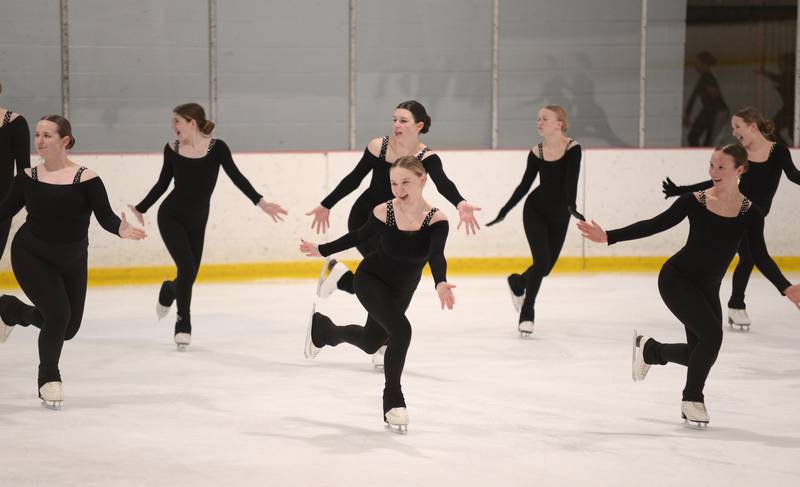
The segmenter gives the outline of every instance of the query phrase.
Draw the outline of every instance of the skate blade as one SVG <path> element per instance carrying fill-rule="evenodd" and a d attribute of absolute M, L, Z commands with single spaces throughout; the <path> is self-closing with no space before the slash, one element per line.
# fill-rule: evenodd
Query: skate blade
<path fill-rule="evenodd" d="M 401 435 L 407 435 L 408 431 L 407 429 L 407 425 L 395 425 L 387 424 L 386 427 L 387 430 L 393 433 Z"/>
<path fill-rule="evenodd" d="M 686 416 L 682 414 L 682 419 L 684 420 L 684 424 L 687 428 L 697 430 L 704 430 L 708 428 L 708 422 L 689 420 Z"/>
<path fill-rule="evenodd" d="M 61 401 L 48 401 L 42 400 L 41 404 L 44 408 L 52 410 L 60 411 L 61 409 Z"/>
<path fill-rule="evenodd" d="M 156 307 L 156 314 L 159 321 L 165 317 L 166 317 L 170 310 L 171 306 L 164 306 L 157 302 Z"/>
<path fill-rule="evenodd" d="M 313 319 L 315 312 L 316 307 L 316 303 L 312 304 L 312 308 L 307 328 L 307 333 L 305 338 L 304 349 L 304 357 L 307 359 L 314 359 L 318 354 L 321 348 L 317 348 L 313 343 L 312 336 Z"/>
<path fill-rule="evenodd" d="M 329 263 L 331 259 L 330 257 L 325 257 L 323 262 L 318 281 L 316 289 L 316 295 L 321 298 L 321 288 L 326 276 L 326 271 L 328 267 Z"/>
<path fill-rule="evenodd" d="M 382 370 L 384 369 L 384 365 L 382 364 L 373 364 L 373 368 L 378 370 Z"/>
<path fill-rule="evenodd" d="M 519 333 L 521 339 L 527 339 L 531 338 L 533 332 L 521 331 Z"/>
<path fill-rule="evenodd" d="M 187 349 L 187 344 L 177 344 L 177 351 L 180 352 L 185 352 Z"/>
<path fill-rule="evenodd" d="M 7 341 L 7 340 L 14 328 L 13 326 L 9 326 L 3 323 L 0 323 L 0 343 L 3 343 Z"/>

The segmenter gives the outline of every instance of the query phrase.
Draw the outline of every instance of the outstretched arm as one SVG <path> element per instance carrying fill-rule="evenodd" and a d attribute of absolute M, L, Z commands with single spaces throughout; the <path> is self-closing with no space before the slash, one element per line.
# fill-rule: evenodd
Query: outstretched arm
<path fill-rule="evenodd" d="M 662 191 L 664 194 L 666 199 L 670 197 L 679 196 L 688 193 L 692 193 L 703 190 L 709 189 L 713 187 L 713 182 L 710 180 L 705 181 L 691 185 L 685 186 L 677 186 L 668 176 L 662 183 Z"/>
<path fill-rule="evenodd" d="M 173 177 L 173 172 L 172 165 L 168 159 L 168 151 L 172 151 L 168 144 L 164 147 L 164 155 L 162 167 L 158 180 L 141 202 L 133 207 L 140 215 L 146 213 L 148 210 L 166 191 Z"/>
<path fill-rule="evenodd" d="M 791 287 L 791 283 L 787 280 L 769 254 L 766 245 L 763 234 L 764 228 L 764 219 L 762 211 L 758 207 L 752 206 L 749 210 L 751 219 L 750 223 L 747 229 L 747 237 L 750 247 L 752 256 L 755 264 L 764 276 L 783 294 L 786 289 Z"/>
<path fill-rule="evenodd" d="M 233 160 L 231 152 L 227 144 L 220 140 L 216 140 L 215 146 L 220 152 L 220 163 L 223 169 L 233 183 L 254 205 L 258 205 L 262 199 L 262 195 L 258 193 L 246 177 L 240 171 Z"/>
<path fill-rule="evenodd" d="M 431 233 L 430 248 L 428 260 L 434 279 L 435 286 L 442 308 L 453 309 L 455 301 L 452 289 L 456 286 L 447 282 L 447 262 L 444 254 L 444 250 L 449 230 L 449 223 L 445 220 L 440 220 L 430 226 Z"/>
<path fill-rule="evenodd" d="M 577 225 L 584 237 L 595 242 L 613 244 L 617 242 L 642 238 L 656 234 L 673 227 L 682 221 L 688 214 L 690 205 L 694 204 L 690 198 L 694 198 L 693 193 L 682 196 L 665 211 L 651 219 L 638 222 L 622 228 L 605 232 L 594 220 L 590 224 L 580 220 Z"/>
<path fill-rule="evenodd" d="M 442 161 L 437 154 L 431 154 L 424 158 L 422 162 L 440 194 L 458 209 L 460 221 L 458 227 L 465 225 L 467 234 L 475 234 L 480 227 L 474 213 L 482 208 L 470 204 L 460 193 L 453 182 L 448 178 L 443 169 Z"/>
<path fill-rule="evenodd" d="M 500 210 L 497 216 L 493 221 L 488 223 L 487 226 L 490 226 L 500 222 L 529 191 L 538 173 L 539 168 L 538 161 L 531 150 L 528 155 L 526 169 L 520 183 L 515 189 L 508 201 Z"/>
<path fill-rule="evenodd" d="M 95 176 L 85 182 L 89 204 L 97 220 L 104 229 L 110 233 L 114 234 L 127 239 L 139 240 L 146 237 L 145 232 L 140 228 L 134 227 L 128 223 L 124 213 L 122 213 L 122 219 L 116 216 L 110 206 L 106 189 L 102 181 L 99 177 Z"/>
<path fill-rule="evenodd" d="M 330 209 L 337 203 L 357 188 L 366 176 L 373 169 L 370 160 L 375 157 L 369 152 L 369 147 L 367 147 L 361 159 L 354 169 L 347 175 L 343 179 L 329 195 L 324 198 L 319 206 L 306 213 L 307 216 L 313 216 L 311 228 L 316 230 L 317 234 L 326 232 L 330 225 L 329 220 Z"/>
<path fill-rule="evenodd" d="M 800 172 L 794 164 L 789 149 L 784 145 L 781 144 L 774 149 L 780 151 L 779 157 L 781 162 L 781 167 L 788 179 L 794 183 L 800 185 Z"/>
<path fill-rule="evenodd" d="M 362 226 L 329 243 L 318 245 L 301 239 L 300 251 L 309 256 L 327 256 L 349 249 L 369 240 L 375 236 L 381 234 L 387 227 L 384 223 L 376 218 L 373 213 Z"/>

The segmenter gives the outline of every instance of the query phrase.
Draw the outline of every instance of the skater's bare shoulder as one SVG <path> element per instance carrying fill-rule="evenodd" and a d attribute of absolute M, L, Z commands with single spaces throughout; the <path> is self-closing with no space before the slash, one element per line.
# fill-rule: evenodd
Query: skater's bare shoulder
<path fill-rule="evenodd" d="M 448 221 L 448 219 L 445 213 L 439 210 L 437 210 L 433 215 L 430 221 L 430 225 L 432 225 L 436 223 L 444 221 Z"/>
<path fill-rule="evenodd" d="M 367 147 L 368 150 L 373 156 L 378 157 L 380 154 L 383 141 L 382 137 L 372 139 L 368 144 Z"/>
<path fill-rule="evenodd" d="M 387 203 L 383 203 L 376 206 L 373 210 L 373 215 L 380 221 L 385 223 L 387 220 Z"/>
<path fill-rule="evenodd" d="M 80 178 L 80 182 L 83 182 L 99 177 L 97 173 L 90 169 L 86 168 L 81 174 Z"/>

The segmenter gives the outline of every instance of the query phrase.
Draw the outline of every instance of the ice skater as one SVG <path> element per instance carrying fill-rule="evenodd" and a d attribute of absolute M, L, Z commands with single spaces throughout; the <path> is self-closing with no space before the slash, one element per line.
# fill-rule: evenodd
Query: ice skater
<path fill-rule="evenodd" d="M 736 143 L 716 149 L 712 154 L 709 171 L 713 185 L 710 189 L 682 195 L 669 209 L 652 219 L 638 222 L 623 228 L 606 232 L 597 223 L 577 222 L 583 236 L 594 242 L 613 244 L 617 242 L 647 237 L 671 228 L 688 217 L 690 228 L 687 243 L 663 265 L 658 278 L 659 291 L 666 305 L 684 326 L 687 343 L 666 344 L 634 331 L 632 373 L 634 381 L 643 380 L 652 364 L 676 363 L 687 367 L 687 376 L 681 404 L 681 415 L 690 426 L 706 427 L 710 419 L 703 392 L 707 377 L 718 355 L 722 342 L 722 314 L 719 296 L 720 283 L 742 239 L 748 238 L 753 259 L 759 269 L 783 295 L 800 308 L 800 286 L 792 285 L 782 274 L 768 253 L 763 237 L 764 217 L 762 210 L 739 191 L 738 178 L 748 170 L 747 151 Z"/>
<path fill-rule="evenodd" d="M 40 329 L 38 344 L 39 355 L 38 394 L 47 408 L 59 409 L 64 398 L 59 362 L 64 342 L 74 338 L 80 327 L 83 315 L 87 284 L 87 257 L 89 220 L 92 213 L 105 230 L 125 239 L 141 240 L 146 236 L 144 231 L 129 224 L 123 212 L 119 219 L 111 209 L 103 182 L 97 174 L 73 162 L 66 153 L 75 143 L 69 121 L 58 115 L 47 115 L 37 123 L 35 134 L 36 149 L 43 160 L 42 164 L 22 171 L 15 176 L 10 190 L 0 205 L 0 221 L 9 220 L 25 206 L 28 213 L 26 220 L 14 237 L 11 248 L 11 261 L 14 274 L 21 288 L 34 305 L 27 305 L 13 295 L 0 295 L 0 342 L 4 342 L 16 326 L 33 326 Z"/>
<path fill-rule="evenodd" d="M 517 328 L 523 338 L 533 333 L 535 317 L 535 303 L 543 278 L 548 275 L 557 261 L 566 237 L 571 214 L 582 221 L 583 217 L 576 209 L 576 198 L 581 159 L 581 146 L 567 136 L 568 120 L 566 111 L 558 105 L 549 105 L 540 109 L 537 116 L 537 131 L 544 140 L 533 147 L 528 154 L 526 170 L 520 183 L 494 220 L 486 225 L 491 226 L 501 222 L 514 207 L 529 191 L 538 174 L 541 182 L 526 199 L 523 212 L 523 225 L 534 263 L 521 274 L 511 274 L 507 279 L 515 309 L 519 314 Z"/>
<path fill-rule="evenodd" d="M 405 433 L 409 420 L 401 385 L 401 377 L 411 338 L 411 324 L 405 314 L 420 280 L 423 267 L 429 262 L 442 308 L 452 309 L 454 304 L 453 285 L 447 282 L 444 250 L 449 228 L 445 215 L 428 204 L 421 195 L 427 180 L 427 173 L 423 164 L 415 156 L 403 156 L 391 164 L 390 177 L 393 199 L 376 206 L 361 227 L 330 243 L 319 245 L 301 240 L 300 251 L 309 256 L 328 256 L 378 238 L 379 243 L 375 251 L 367 254 L 355 271 L 353 284 L 356 295 L 368 313 L 365 325 L 336 326 L 328 317 L 313 310 L 307 332 L 304 354 L 308 359 L 316 356 L 320 348 L 347 342 L 372 355 L 386 343 L 384 374 L 383 411 L 384 422 L 395 431 Z"/>
<path fill-rule="evenodd" d="M 177 316 L 174 332 L 174 340 L 181 352 L 190 344 L 192 327 L 190 310 L 192 289 L 200 267 L 211 198 L 221 167 L 240 191 L 277 223 L 288 212 L 278 204 L 266 201 L 242 174 L 234 163 L 231 152 L 225 142 L 210 137 L 215 125 L 211 120 L 207 120 L 203 108 L 194 102 L 176 106 L 173 111 L 172 127 L 176 135 L 176 140 L 165 145 L 163 164 L 158 180 L 142 201 L 135 206 L 129 206 L 140 223 L 144 225 L 143 214 L 163 195 L 174 178 L 174 188 L 161 204 L 158 213 L 158 226 L 164 242 L 177 268 L 177 275 L 175 279 L 162 282 L 155 311 L 159 319 L 165 317 L 173 303 L 177 300 Z"/>
<path fill-rule="evenodd" d="M 735 113 L 731 119 L 732 132 L 747 151 L 749 169 L 741 177 L 739 183 L 739 191 L 762 210 L 765 217 L 769 214 L 783 171 L 789 180 L 796 184 L 800 184 L 800 171 L 794 166 L 789 149 L 782 143 L 773 142 L 767 138 L 773 134 L 773 124 L 754 108 L 746 107 Z M 749 239 L 745 235 L 738 248 L 739 260 L 732 277 L 732 291 L 728 304 L 728 322 L 732 328 L 737 327 L 741 330 L 749 330 L 751 320 L 746 311 L 745 293 L 754 265 Z M 714 187 L 711 180 L 688 186 L 677 186 L 668 177 L 663 183 L 663 190 L 666 197 L 677 196 L 681 194 L 703 190 Z"/>
<path fill-rule="evenodd" d="M 420 135 L 429 132 L 431 119 L 423 105 L 415 100 L 399 103 L 393 114 L 393 134 L 374 139 L 369 143 L 357 165 L 316 208 L 306 214 L 313 217 L 312 227 L 319 233 L 324 233 L 330 225 L 329 216 L 331 208 L 342 199 L 358 188 L 361 182 L 368 174 L 372 173 L 370 185 L 353 204 L 348 219 L 348 230 L 353 231 L 361 227 L 369 218 L 374 207 L 392 198 L 389 177 L 390 162 L 411 154 L 421 161 L 440 193 L 459 210 L 459 229 L 463 223 L 467 234 L 475 234 L 480 227 L 474 213 L 481 208 L 468 203 L 444 172 L 441 160 L 438 155 L 420 141 Z M 337 289 L 353 294 L 353 273 L 343 264 L 334 259 L 326 259 L 317 290 L 318 297 L 326 298 Z M 358 244 L 357 249 L 364 257 L 375 250 L 377 238 Z M 383 347 L 372 358 L 375 367 L 383 366 Z"/>
<path fill-rule="evenodd" d="M 30 167 L 30 134 L 27 121 L 23 116 L 6 108 L 0 108 L 0 199 L 7 194 L 15 174 L 15 165 L 17 175 Z M 10 230 L 11 219 L 0 222 L 0 258 L 2 258 L 7 242 Z M 2 85 L 0 85 L 0 93 L 2 93 Z"/>

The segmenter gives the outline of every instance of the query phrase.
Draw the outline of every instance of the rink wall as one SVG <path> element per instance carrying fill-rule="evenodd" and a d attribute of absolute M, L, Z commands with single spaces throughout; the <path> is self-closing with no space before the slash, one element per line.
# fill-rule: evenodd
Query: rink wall
<path fill-rule="evenodd" d="M 332 152 L 238 153 L 234 156 L 240 169 L 269 201 L 277 201 L 290 211 L 287 220 L 277 225 L 237 191 L 223 171 L 220 175 L 207 228 L 202 279 L 237 279 L 279 277 L 309 277 L 318 274 L 319 260 L 306 258 L 297 251 L 300 238 L 320 241 L 343 234 L 351 204 L 368 182 L 332 209 L 331 228 L 327 236 L 316 236 L 310 228 L 311 218 L 305 215 L 357 162 L 362 152 L 340 151 Z M 668 175 L 679 185 L 706 180 L 710 149 L 589 149 L 584 151 L 577 203 L 584 213 L 609 230 L 662 212 L 673 200 L 665 201 L 661 193 L 661 180 Z M 452 225 L 447 251 L 451 273 L 501 273 L 529 264 L 529 252 L 522 225 L 522 202 L 499 225 L 483 229 L 474 237 L 457 230 L 458 212 L 430 186 L 426 190 L 426 198 L 447 213 Z M 162 242 L 156 224 L 157 204 L 145 215 L 148 239 L 142 242 L 122 241 L 106 232 L 93 220 L 90 229 L 89 264 L 92 284 L 157 281 L 174 273 L 172 262 Z M 469 201 L 481 206 L 480 222 L 490 222 L 518 184 L 525 169 L 527 150 L 453 150 L 440 152 L 447 173 Z M 584 242 L 574 227 L 570 230 L 556 271 L 584 270 L 623 271 L 653 270 L 685 242 L 688 226 L 685 221 L 678 228 L 647 239 L 608 246 Z M 97 171 L 105 182 L 114 209 L 118 212 L 139 201 L 156 181 L 163 160 L 160 153 L 113 155 L 73 154 L 72 159 Z M 800 188 L 783 177 L 766 225 L 766 239 L 770 250 L 784 270 L 800 270 Z M 0 285 L 14 285 L 10 270 L 9 245 L 0 265 Z M 13 220 L 12 235 L 24 220 L 24 210 Z M 341 257 L 358 260 L 358 253 L 351 251 Z M 795 161 L 800 153 L 793 151 Z"/>

